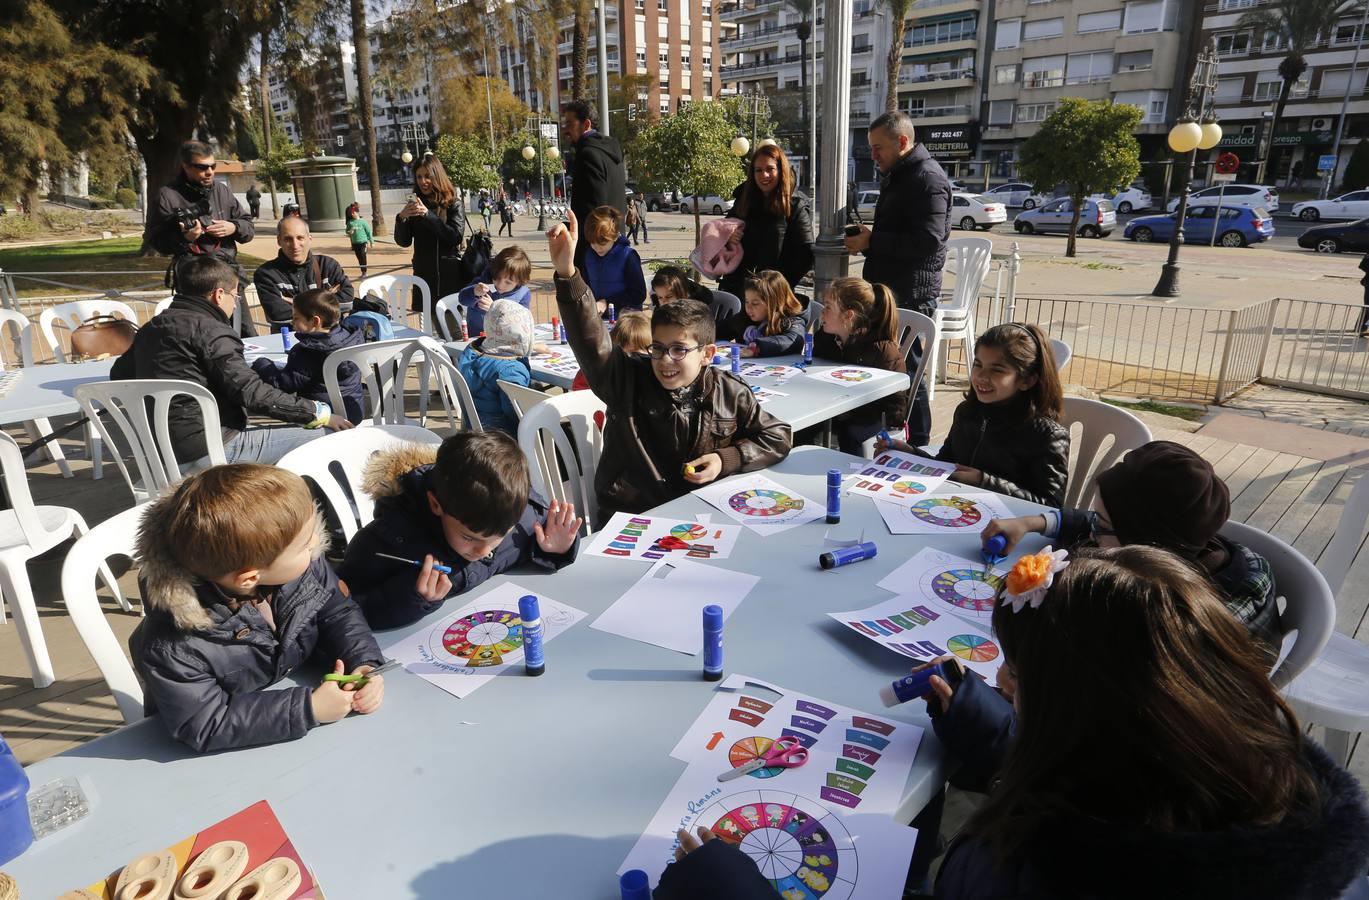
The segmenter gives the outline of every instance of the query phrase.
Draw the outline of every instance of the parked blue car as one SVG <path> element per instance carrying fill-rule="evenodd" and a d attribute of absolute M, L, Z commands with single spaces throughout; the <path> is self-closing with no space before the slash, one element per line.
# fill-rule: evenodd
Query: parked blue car
<path fill-rule="evenodd" d="M 1215 244 L 1226 247 L 1241 247 L 1268 240 L 1274 236 L 1275 228 L 1272 216 L 1263 208 L 1200 206 L 1187 208 L 1184 224 L 1184 239 L 1186 243 L 1212 244 L 1215 231 Z M 1176 213 L 1137 217 L 1125 225 L 1124 237 L 1137 242 L 1169 242 L 1172 238 L 1176 221 Z"/>

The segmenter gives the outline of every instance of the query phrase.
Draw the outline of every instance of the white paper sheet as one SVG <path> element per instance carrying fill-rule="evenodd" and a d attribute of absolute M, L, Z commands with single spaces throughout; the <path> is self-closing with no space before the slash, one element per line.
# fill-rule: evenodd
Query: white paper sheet
<path fill-rule="evenodd" d="M 982 561 L 975 561 L 931 549 L 923 549 L 880 581 L 877 586 L 901 595 L 911 595 L 932 603 L 934 609 L 943 609 L 973 621 L 985 622 L 991 618 L 995 596 L 1008 570 L 996 567 L 986 567 Z"/>
<path fill-rule="evenodd" d="M 857 366 L 836 366 L 808 369 L 809 377 L 817 380 L 845 386 L 867 383 L 881 376 L 890 374 L 888 370 L 877 369 Z"/>
<path fill-rule="evenodd" d="M 406 669 L 461 699 L 509 668 L 523 665 L 523 654 L 518 599 L 531 593 L 538 596 L 545 644 L 583 618 L 584 612 L 512 583 L 505 583 L 472 600 L 428 629 L 383 646 L 386 656 L 400 661 Z M 549 665 L 555 665 L 549 653 Z"/>
<path fill-rule="evenodd" d="M 617 513 L 602 527 L 581 554 L 642 562 L 654 562 L 663 558 L 677 559 L 682 557 L 704 561 L 729 558 L 741 531 L 740 526 L 719 524 L 647 515 Z"/>
<path fill-rule="evenodd" d="M 635 584 L 591 624 L 592 628 L 696 656 L 702 651 L 702 608 L 709 604 L 721 606 L 725 620 L 759 581 L 760 577 L 676 558 L 661 559 Z"/>
<path fill-rule="evenodd" d="M 1003 661 L 1001 649 L 989 633 L 961 618 L 929 604 L 916 594 L 905 594 L 860 610 L 828 613 L 831 618 L 895 652 L 919 661 L 926 661 L 948 654 L 955 656 L 966 666 L 982 675 L 992 684 Z"/>
<path fill-rule="evenodd" d="M 760 378 L 770 378 L 778 385 L 802 373 L 803 369 L 793 366 L 781 364 L 769 364 L 757 362 L 743 362 L 740 373 L 743 378 L 751 379 Z"/>
<path fill-rule="evenodd" d="M 744 473 L 699 488 L 695 492 L 700 498 L 721 510 L 734 520 L 743 524 L 762 534 L 774 534 L 825 516 L 825 507 L 759 473 Z"/>
<path fill-rule="evenodd" d="M 531 367 L 540 368 L 567 377 L 573 378 L 580 371 L 580 367 L 569 347 L 560 345 L 551 345 L 546 353 L 533 354 L 530 358 Z"/>
<path fill-rule="evenodd" d="M 788 396 L 787 393 L 759 387 L 753 385 L 753 395 L 758 403 L 763 404 L 776 398 Z"/>
<path fill-rule="evenodd" d="M 994 493 L 959 490 L 951 493 L 913 499 L 911 503 L 897 503 L 877 499 L 876 506 L 890 531 L 895 534 L 979 534 L 993 518 L 1010 518 L 1012 513 L 999 497 Z"/>
<path fill-rule="evenodd" d="M 895 451 L 885 451 L 859 469 L 849 486 L 849 492 L 903 505 L 910 505 L 930 494 L 942 485 L 954 471 L 954 465 Z"/>

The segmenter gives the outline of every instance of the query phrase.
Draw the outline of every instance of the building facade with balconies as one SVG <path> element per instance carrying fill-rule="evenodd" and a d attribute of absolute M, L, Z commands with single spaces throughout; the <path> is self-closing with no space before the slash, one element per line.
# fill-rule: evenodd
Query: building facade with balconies
<path fill-rule="evenodd" d="M 1019 150 L 1064 95 L 1138 105 L 1143 114 L 1137 133 L 1144 159 L 1165 156 L 1165 136 L 1181 111 L 1194 51 L 1195 9 L 1189 0 L 993 0 L 989 25 L 982 39 L 984 66 L 981 75 L 981 152 L 995 178 L 1015 178 Z"/>
<path fill-rule="evenodd" d="M 914 119 L 919 140 L 953 177 L 968 174 L 965 165 L 978 154 L 980 109 L 978 104 L 982 36 L 986 26 L 983 3 L 978 0 L 918 0 L 912 7 L 905 25 L 902 56 L 897 86 L 898 108 Z"/>
<path fill-rule="evenodd" d="M 1201 6 L 1201 43 L 1215 40 L 1219 60 L 1216 108 L 1225 135 L 1217 150 L 1235 152 L 1243 161 L 1242 178 L 1262 177 L 1264 184 L 1288 184 L 1294 173 L 1309 186 L 1316 184 L 1319 158 L 1332 152 L 1343 104 L 1346 117 L 1339 158 L 1332 180 L 1332 190 L 1338 190 L 1346 163 L 1358 142 L 1369 137 L 1369 53 L 1365 52 L 1366 35 L 1361 33 L 1364 5 L 1346 6 L 1330 34 L 1321 34 L 1304 53 L 1308 68 L 1292 87 L 1276 134 L 1271 139 L 1267 132 L 1282 85 L 1277 67 L 1290 50 L 1284 41 L 1241 23 L 1244 13 L 1268 5 L 1268 0 L 1217 0 Z M 1258 160 L 1263 156 L 1267 160 L 1263 173 L 1258 172 Z M 1357 66 L 1355 58 L 1357 45 L 1360 49 Z"/>

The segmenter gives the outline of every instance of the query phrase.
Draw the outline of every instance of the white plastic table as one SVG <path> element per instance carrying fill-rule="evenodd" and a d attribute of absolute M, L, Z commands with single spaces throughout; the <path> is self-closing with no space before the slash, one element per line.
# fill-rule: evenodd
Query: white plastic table
<path fill-rule="evenodd" d="M 60 777 L 79 776 L 94 800 L 90 817 L 38 843 L 6 867 L 27 897 L 50 897 L 105 876 L 136 856 L 168 845 L 259 800 L 266 799 L 329 896 L 388 898 L 441 897 L 618 898 L 615 871 L 685 767 L 669 751 L 709 701 L 714 686 L 701 679 L 701 659 L 592 629 L 589 623 L 648 570 L 644 564 L 584 558 L 556 575 L 515 572 L 450 602 L 415 626 L 379 635 L 382 646 L 396 634 L 421 632 L 479 593 L 507 580 L 586 611 L 589 617 L 546 645 L 547 674 L 534 679 L 512 670 L 460 701 L 404 670 L 386 676 L 385 704 L 376 714 L 316 728 L 300 741 L 197 757 L 167 736 L 159 720 L 144 721 L 27 768 L 34 787 Z M 890 536 L 871 500 L 847 496 L 840 528 L 878 541 L 877 558 L 824 573 L 816 563 L 828 526 L 819 521 L 767 538 L 745 528 L 732 557 L 714 564 L 764 576 L 726 623 L 725 668 L 859 709 L 927 726 L 923 704 L 916 701 L 886 712 L 877 697 L 877 688 L 907 672 L 910 663 L 826 617 L 889 595 L 874 584 L 924 545 L 976 558 L 976 537 Z M 821 503 L 827 468 L 847 468 L 857 457 L 805 446 L 767 474 Z M 941 749 L 928 725 L 899 812 L 906 823 L 943 784 Z M 691 494 L 660 507 L 660 513 L 731 520 Z M 1027 511 L 1035 506 L 1008 499 L 1008 505 Z"/>
<path fill-rule="evenodd" d="M 908 374 L 878 370 L 868 382 L 837 384 L 808 377 L 811 373 L 839 368 L 850 368 L 816 360 L 804 372 L 782 383 L 770 377 L 746 378 L 748 384 L 771 389 L 785 395 L 772 398 L 764 404 L 764 409 L 791 426 L 795 431 L 822 423 L 908 387 L 910 380 Z M 534 380 L 570 390 L 574 377 L 541 367 L 535 358 L 530 360 Z M 795 355 L 747 359 L 742 362 L 769 365 L 795 365 L 801 361 L 801 355 Z M 468 342 L 453 342 L 445 344 L 454 361 L 458 360 Z M 574 356 L 569 344 L 552 344 L 549 348 L 564 356 Z M 729 362 L 725 359 L 719 368 L 728 372 Z"/>

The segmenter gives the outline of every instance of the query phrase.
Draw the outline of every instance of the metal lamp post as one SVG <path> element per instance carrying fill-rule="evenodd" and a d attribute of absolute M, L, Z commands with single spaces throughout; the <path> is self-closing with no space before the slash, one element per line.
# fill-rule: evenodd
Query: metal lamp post
<path fill-rule="evenodd" d="M 1198 55 L 1187 92 L 1185 112 L 1167 136 L 1170 149 L 1181 156 L 1187 156 L 1183 185 L 1176 211 L 1176 223 L 1171 238 L 1167 260 L 1152 295 L 1163 297 L 1176 297 L 1180 295 L 1178 255 L 1184 236 L 1183 225 L 1186 214 L 1197 151 L 1211 149 L 1220 143 L 1222 132 L 1215 119 L 1213 108 L 1217 83 L 1217 56 L 1214 38 Z"/>
<path fill-rule="evenodd" d="M 531 144 L 523 146 L 521 154 L 525 160 L 530 161 L 536 156 L 538 163 L 538 177 L 540 198 L 538 204 L 538 229 L 543 232 L 546 228 L 545 215 L 546 189 L 544 159 L 548 154 L 554 154 L 553 159 L 559 159 L 560 154 L 559 147 L 544 147 L 545 138 L 542 129 L 545 118 L 539 113 L 534 116 L 529 117 L 529 124 L 535 123 L 535 136 L 536 148 Z"/>

